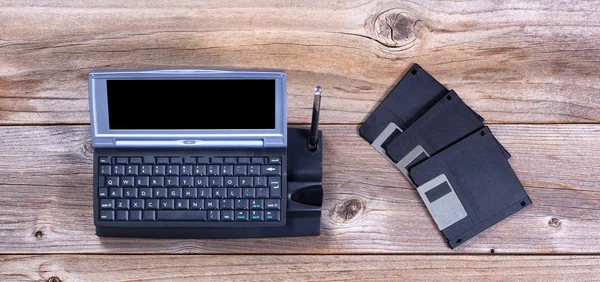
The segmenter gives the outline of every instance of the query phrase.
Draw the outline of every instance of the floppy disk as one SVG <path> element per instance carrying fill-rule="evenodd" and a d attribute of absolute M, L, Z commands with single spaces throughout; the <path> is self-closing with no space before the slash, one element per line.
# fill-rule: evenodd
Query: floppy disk
<path fill-rule="evenodd" d="M 386 154 L 382 146 L 387 140 L 391 140 L 409 126 L 446 94 L 448 90 L 418 65 L 414 64 L 407 73 L 390 92 L 387 96 L 359 128 L 359 134 L 373 146 L 378 151 L 387 158 L 389 158 Z"/>
<path fill-rule="evenodd" d="M 529 205 L 531 201 L 510 165 L 502 149 L 488 127 L 483 127 L 460 141 L 409 169 L 409 174 L 421 197 L 438 227 L 447 239 L 450 247 L 455 247 L 502 220 Z"/>
<path fill-rule="evenodd" d="M 462 99 L 452 90 L 441 99 L 404 131 L 393 139 L 387 141 L 383 144 L 383 148 L 388 156 L 404 174 L 409 179 L 408 169 L 453 144 L 477 130 L 483 127 L 483 118 L 476 113 L 462 101 Z M 509 158 L 510 154 L 498 143 L 506 157 Z"/>

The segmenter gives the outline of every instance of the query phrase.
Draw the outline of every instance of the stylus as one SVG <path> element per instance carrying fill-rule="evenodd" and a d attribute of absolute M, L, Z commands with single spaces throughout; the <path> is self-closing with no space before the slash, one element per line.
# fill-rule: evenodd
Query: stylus
<path fill-rule="evenodd" d="M 312 116 L 311 129 L 311 133 L 309 142 L 308 146 L 311 151 L 315 151 L 317 149 L 318 137 L 318 128 L 320 109 L 321 93 L 321 89 L 320 85 L 315 87 L 314 96 L 314 100 Z"/>

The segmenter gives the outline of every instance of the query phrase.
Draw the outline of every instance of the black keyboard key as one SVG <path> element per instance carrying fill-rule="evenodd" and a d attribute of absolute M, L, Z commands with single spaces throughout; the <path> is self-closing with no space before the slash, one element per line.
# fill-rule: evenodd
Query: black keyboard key
<path fill-rule="evenodd" d="M 120 209 L 121 210 L 126 209 L 124 210 L 129 209 L 129 203 L 130 203 L 128 199 L 120 199 L 116 200 L 116 209 Z"/>
<path fill-rule="evenodd" d="M 125 166 L 123 165 L 113 165 L 112 168 L 112 173 L 110 174 L 117 176 L 121 176 L 125 174 Z"/>
<path fill-rule="evenodd" d="M 207 217 L 208 221 L 210 221 L 215 222 L 220 221 L 220 211 L 216 210 L 209 210 L 207 213 Z"/>
<path fill-rule="evenodd" d="M 237 164 L 237 158 L 235 157 L 225 157 L 224 162 L 226 164 Z"/>
<path fill-rule="evenodd" d="M 168 197 L 171 198 L 181 198 L 182 196 L 182 188 L 169 188 L 168 191 Z"/>
<path fill-rule="evenodd" d="M 256 198 L 269 198 L 269 189 L 267 188 L 256 188 Z"/>
<path fill-rule="evenodd" d="M 207 211 L 164 211 L 160 210 L 162 211 L 158 211 L 158 217 L 157 217 L 159 221 L 206 221 L 207 217 Z"/>
<path fill-rule="evenodd" d="M 281 177 L 268 177 L 268 183 L 270 190 L 270 198 L 277 198 L 277 199 L 281 198 Z"/>
<path fill-rule="evenodd" d="M 246 222 L 248 222 L 249 221 L 248 216 L 248 211 L 235 211 L 235 221 Z"/>
<path fill-rule="evenodd" d="M 265 217 L 266 221 L 280 221 L 280 212 L 278 211 L 266 211 L 265 213 Z"/>
<path fill-rule="evenodd" d="M 280 210 L 281 208 L 280 200 L 278 199 L 266 199 L 265 202 L 265 208 L 268 210 Z"/>
<path fill-rule="evenodd" d="M 258 177 L 254 177 L 254 187 L 259 188 L 264 188 L 268 187 L 267 184 L 267 178 L 264 176 L 256 176 Z"/>
<path fill-rule="evenodd" d="M 183 191 L 183 198 L 197 198 L 197 189 L 195 188 L 184 188 Z"/>
<path fill-rule="evenodd" d="M 120 181 L 119 177 L 113 176 L 108 176 L 110 177 L 106 177 L 106 187 L 111 188 L 115 187 L 119 187 L 119 181 Z"/>
<path fill-rule="evenodd" d="M 122 177 L 121 178 L 121 187 L 125 188 L 134 187 L 134 177 L 130 176 L 124 176 Z"/>
<path fill-rule="evenodd" d="M 219 209 L 219 200 L 217 199 L 209 199 L 205 200 L 205 209 L 208 210 L 215 210 Z"/>
<path fill-rule="evenodd" d="M 141 199 L 135 199 L 131 200 L 131 206 L 130 204 L 131 209 L 138 210 L 144 209 L 145 205 L 145 200 Z"/>
<path fill-rule="evenodd" d="M 175 209 L 184 210 L 190 209 L 189 208 L 189 200 L 185 199 L 179 199 L 175 200 Z"/>
<path fill-rule="evenodd" d="M 232 199 L 224 199 L 220 200 L 220 208 L 223 210 L 233 210 L 234 208 L 234 200 Z"/>
<path fill-rule="evenodd" d="M 263 164 L 265 163 L 264 158 L 265 157 L 252 157 L 251 160 L 251 164 Z"/>
<path fill-rule="evenodd" d="M 239 199 L 235 200 L 235 209 L 238 210 L 248 210 L 248 199 Z"/>
<path fill-rule="evenodd" d="M 248 170 L 247 174 L 251 176 L 255 176 L 260 175 L 260 166 L 258 165 L 250 165 L 249 167 L 248 165 Z"/>
<path fill-rule="evenodd" d="M 153 168 L 153 175 L 156 176 L 164 176 L 165 174 L 165 166 L 163 165 L 154 165 Z"/>
<path fill-rule="evenodd" d="M 99 157 L 99 163 L 102 164 L 111 164 L 111 162 L 109 158 L 107 157 Z"/>
<path fill-rule="evenodd" d="M 172 199 L 161 199 L 160 202 L 160 208 L 161 210 L 170 209 L 174 209 L 174 200 Z"/>
<path fill-rule="evenodd" d="M 227 198 L 227 188 L 213 188 L 213 198 L 217 199 L 222 198 Z"/>
<path fill-rule="evenodd" d="M 183 163 L 183 159 L 180 157 L 171 157 L 170 159 L 170 163 L 173 164 L 181 164 Z"/>
<path fill-rule="evenodd" d="M 247 175 L 247 166 L 245 165 L 238 165 L 234 166 L 234 175 L 237 176 L 243 176 Z"/>
<path fill-rule="evenodd" d="M 228 195 L 227 197 L 232 199 L 241 198 L 242 198 L 242 188 L 228 188 Z"/>
<path fill-rule="evenodd" d="M 116 164 L 128 164 L 129 160 L 129 158 L 127 157 L 117 157 L 116 160 Z"/>
<path fill-rule="evenodd" d="M 243 188 L 249 188 L 253 187 L 253 177 L 249 176 L 247 177 L 239 177 L 239 186 Z"/>
<path fill-rule="evenodd" d="M 142 165 L 140 166 L 139 167 L 139 175 L 144 176 L 151 176 L 152 174 L 152 165 Z"/>
<path fill-rule="evenodd" d="M 212 198 L 212 188 L 198 188 L 197 193 L 197 197 L 200 198 Z"/>
<path fill-rule="evenodd" d="M 139 188 L 139 198 L 151 198 L 153 193 L 152 190 L 152 188 Z"/>
<path fill-rule="evenodd" d="M 255 198 L 255 188 L 243 188 L 243 198 L 248 198 L 250 199 Z"/>
<path fill-rule="evenodd" d="M 209 186 L 214 187 L 223 187 L 223 177 L 220 177 L 216 176 L 214 177 L 210 177 L 209 180 Z"/>
<path fill-rule="evenodd" d="M 125 174 L 129 176 L 137 176 L 138 174 L 138 166 L 136 165 L 127 165 Z"/>
<path fill-rule="evenodd" d="M 167 188 L 154 188 L 153 191 L 153 198 L 167 198 Z"/>
<path fill-rule="evenodd" d="M 149 187 L 150 182 L 149 181 L 150 178 L 147 176 L 142 176 L 140 177 L 136 177 L 136 187 L 141 188 Z"/>
<path fill-rule="evenodd" d="M 157 160 L 157 164 L 169 164 L 169 158 L 167 157 L 158 157 Z"/>
<path fill-rule="evenodd" d="M 194 171 L 194 175 L 197 176 L 205 176 L 207 173 L 207 169 L 206 165 L 196 165 L 193 167 Z"/>
<path fill-rule="evenodd" d="M 179 187 L 179 177 L 171 176 L 167 176 L 166 178 L 165 176 L 165 181 L 166 187 Z"/>
<path fill-rule="evenodd" d="M 114 211 L 106 210 L 100 210 L 99 215 L 100 213 L 100 220 L 105 221 L 114 221 L 115 217 L 115 213 Z"/>
<path fill-rule="evenodd" d="M 160 205 L 160 201 L 157 199 L 149 199 L 147 200 L 146 201 L 146 209 L 149 210 L 155 210 L 159 209 Z"/>
<path fill-rule="evenodd" d="M 138 197 L 138 189 L 136 188 L 125 188 L 124 191 L 124 196 L 125 198 L 134 199 Z"/>
<path fill-rule="evenodd" d="M 220 166 L 218 165 L 210 165 L 208 166 L 207 167 L 207 175 L 210 176 L 215 176 L 219 175 L 220 171 Z"/>
<path fill-rule="evenodd" d="M 254 210 L 250 212 L 250 220 L 254 222 L 260 222 L 264 221 L 264 212 L 262 211 L 258 211 Z"/>
<path fill-rule="evenodd" d="M 156 221 L 156 212 L 154 211 L 144 211 L 143 214 L 143 220 L 146 221 Z"/>
<path fill-rule="evenodd" d="M 129 211 L 129 221 L 142 221 L 142 211 L 140 210 L 131 210 L 133 211 Z"/>
<path fill-rule="evenodd" d="M 250 200 L 250 209 L 253 210 L 263 210 L 264 208 L 264 200 L 260 199 L 253 199 L 255 200 Z"/>
<path fill-rule="evenodd" d="M 180 177 L 180 184 L 179 182 L 180 187 L 185 188 L 195 187 L 194 186 L 194 178 L 190 176 L 184 176 Z"/>
<path fill-rule="evenodd" d="M 103 176 L 110 176 L 112 170 L 110 165 L 101 165 L 100 168 L 100 175 Z"/>
<path fill-rule="evenodd" d="M 203 210 L 204 208 L 204 200 L 202 199 L 192 199 L 194 200 L 190 200 L 190 209 L 197 210 Z"/>
<path fill-rule="evenodd" d="M 108 188 L 99 188 L 99 192 L 98 194 L 99 198 L 108 198 Z"/>
<path fill-rule="evenodd" d="M 233 166 L 231 165 L 222 165 L 221 168 L 221 175 L 225 176 L 229 176 L 233 175 Z"/>
<path fill-rule="evenodd" d="M 251 164 L 250 163 L 250 158 L 248 157 L 239 157 L 238 160 L 238 164 L 243 165 Z"/>
<path fill-rule="evenodd" d="M 183 159 L 183 163 L 186 164 L 196 164 L 196 158 L 194 157 L 186 157 Z"/>
<path fill-rule="evenodd" d="M 225 187 L 238 187 L 238 177 L 234 177 L 228 176 L 229 177 L 224 177 L 224 181 Z"/>
<path fill-rule="evenodd" d="M 156 161 L 154 157 L 144 157 L 143 159 L 143 163 L 146 164 L 155 164 Z"/>
<path fill-rule="evenodd" d="M 207 165 L 205 164 L 210 164 L 210 159 L 207 157 L 200 157 L 198 158 L 197 159 L 197 164 L 202 164 Z"/>
<path fill-rule="evenodd" d="M 131 157 L 129 163 L 132 164 L 138 165 L 142 164 L 142 158 L 140 157 Z"/>
<path fill-rule="evenodd" d="M 208 177 L 195 177 L 194 180 L 194 186 L 198 188 L 201 188 L 208 187 L 209 181 L 208 182 Z"/>
<path fill-rule="evenodd" d="M 281 166 L 279 165 L 262 165 L 261 168 L 261 175 L 272 176 L 280 176 L 281 174 Z"/>
<path fill-rule="evenodd" d="M 123 188 L 109 188 L 109 198 L 122 198 L 123 196 Z"/>
<path fill-rule="evenodd" d="M 281 165 L 282 163 L 281 157 L 269 157 L 268 159 L 268 163 L 272 165 Z"/>
<path fill-rule="evenodd" d="M 191 165 L 181 165 L 180 168 L 180 175 L 183 176 L 188 176 L 192 175 L 192 170 L 193 166 Z"/>
<path fill-rule="evenodd" d="M 116 220 L 119 221 L 127 221 L 128 219 L 128 211 L 126 210 L 118 210 L 116 214 Z"/>
<path fill-rule="evenodd" d="M 150 178 L 150 183 L 151 187 L 153 187 L 160 188 L 165 187 L 164 182 L 165 178 L 160 176 L 154 176 Z"/>
<path fill-rule="evenodd" d="M 221 220 L 224 222 L 230 222 L 234 221 L 234 211 L 230 210 L 225 210 L 221 211 Z"/>
<path fill-rule="evenodd" d="M 224 164 L 224 159 L 221 157 L 212 157 L 211 160 L 211 164 Z"/>
<path fill-rule="evenodd" d="M 166 167 L 166 175 L 173 176 L 178 176 L 179 174 L 179 165 L 169 165 L 167 166 Z"/>
<path fill-rule="evenodd" d="M 115 208 L 115 200 L 109 199 L 101 199 L 100 202 L 100 209 L 107 209 L 111 210 Z"/>

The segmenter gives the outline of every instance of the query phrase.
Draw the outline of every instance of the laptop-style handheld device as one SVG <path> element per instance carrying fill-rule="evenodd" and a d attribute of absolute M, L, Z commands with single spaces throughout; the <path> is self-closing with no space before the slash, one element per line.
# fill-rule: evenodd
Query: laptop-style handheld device
<path fill-rule="evenodd" d="M 100 235 L 103 228 L 186 228 L 195 227 L 240 228 L 285 226 L 287 205 L 287 142 L 286 81 L 285 74 L 280 71 L 213 70 L 119 70 L 115 71 L 94 71 L 89 74 L 89 86 L 92 138 L 94 150 L 94 222 Z"/>

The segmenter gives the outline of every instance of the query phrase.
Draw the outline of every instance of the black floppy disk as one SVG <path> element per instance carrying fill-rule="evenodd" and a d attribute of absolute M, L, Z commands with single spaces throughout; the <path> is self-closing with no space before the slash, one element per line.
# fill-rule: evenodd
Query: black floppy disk
<path fill-rule="evenodd" d="M 462 99 L 452 90 L 441 99 L 399 135 L 392 139 L 385 142 L 383 148 L 388 156 L 404 174 L 407 178 L 409 168 L 436 154 L 445 148 L 459 141 L 473 132 L 483 127 L 483 118 L 476 113 L 462 101 Z M 498 143 L 506 157 L 509 158 L 510 154 Z"/>
<path fill-rule="evenodd" d="M 359 134 L 373 146 L 378 151 L 387 158 L 385 151 L 382 147 L 386 141 L 399 134 L 408 127 L 447 93 L 447 89 L 428 73 L 415 63 L 407 73 L 359 128 Z"/>
<path fill-rule="evenodd" d="M 453 248 L 532 203 L 510 165 L 502 149 L 488 127 L 484 127 L 460 141 L 416 165 L 409 170 L 413 183 L 417 186 L 417 190 L 437 225 L 448 241 L 449 246 Z"/>

